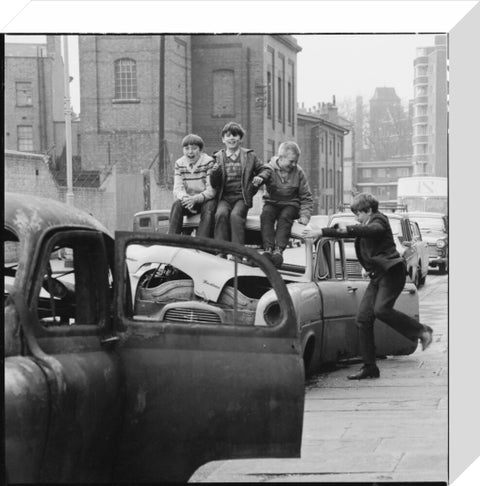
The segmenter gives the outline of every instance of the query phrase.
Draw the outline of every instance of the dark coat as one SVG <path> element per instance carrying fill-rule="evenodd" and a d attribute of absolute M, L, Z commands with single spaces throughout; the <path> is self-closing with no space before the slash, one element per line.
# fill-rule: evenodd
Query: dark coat
<path fill-rule="evenodd" d="M 398 252 L 396 248 L 388 217 L 382 213 L 376 211 L 371 217 L 367 224 L 362 224 L 347 226 L 347 233 L 339 233 L 335 228 L 326 228 L 322 229 L 323 236 L 331 236 L 347 238 L 355 237 L 355 248 L 358 260 L 363 267 L 370 273 L 372 277 L 379 277 L 385 273 L 388 269 L 397 264 L 405 261 Z"/>
<path fill-rule="evenodd" d="M 252 181 L 255 176 L 260 176 L 265 181 L 268 176 L 270 169 L 260 161 L 252 149 L 240 148 L 240 152 L 239 156 L 242 164 L 242 193 L 245 203 L 248 208 L 252 207 L 253 201 L 253 197 L 258 190 L 258 187 L 254 186 Z M 225 167 L 226 159 L 226 151 L 223 149 L 214 153 L 215 164 L 210 175 L 210 180 L 211 186 L 215 189 L 218 201 L 222 199 L 226 177 L 226 171 Z"/>

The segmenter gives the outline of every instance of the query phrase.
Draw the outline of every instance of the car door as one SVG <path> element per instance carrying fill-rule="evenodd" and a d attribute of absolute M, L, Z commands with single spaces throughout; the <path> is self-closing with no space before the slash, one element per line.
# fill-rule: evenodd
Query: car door
<path fill-rule="evenodd" d="M 115 313 L 118 327 L 125 332 L 118 350 L 124 367 L 126 399 L 121 446 L 114 478 L 119 481 L 186 481 L 200 465 L 212 460 L 255 457 L 298 457 L 300 453 L 304 399 L 304 372 L 300 349 L 299 334 L 292 302 L 283 281 L 272 265 L 253 251 L 240 246 L 207 239 L 173 235 L 139 234 L 116 232 L 116 263 Z M 217 251 L 247 257 L 263 270 L 277 295 L 278 319 L 276 325 L 266 326 L 208 323 L 197 320 L 193 313 L 189 323 L 166 319 L 162 321 L 136 314 L 128 300 L 131 295 L 125 260 L 129 244 L 185 248 L 212 252 Z"/>
<path fill-rule="evenodd" d="M 317 243 L 316 254 L 315 277 L 321 296 L 323 320 L 323 327 L 320 362 L 333 362 L 343 358 L 352 357 L 358 355 L 358 334 L 355 319 L 358 306 L 366 286 L 366 282 L 362 280 L 348 280 L 347 275 L 343 242 L 339 240 L 324 238 Z"/>
<path fill-rule="evenodd" d="M 109 262 L 107 245 L 111 244 L 110 250 L 113 255 L 113 246 L 102 233 L 91 230 L 74 230 L 67 228 L 46 236 L 39 247 L 38 259 L 32 263 L 34 267 L 28 322 L 23 328 L 33 361 L 42 369 L 48 383 L 48 397 L 49 413 L 46 423 L 47 432 L 37 475 L 38 482 L 109 482 L 118 443 L 123 403 L 120 360 L 110 346 L 113 322 L 110 316 L 112 294 L 109 290 Z"/>

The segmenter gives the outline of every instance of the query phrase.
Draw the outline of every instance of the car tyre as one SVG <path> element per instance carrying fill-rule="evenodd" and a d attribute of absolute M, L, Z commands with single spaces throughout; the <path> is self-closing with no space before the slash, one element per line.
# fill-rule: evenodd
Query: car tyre
<path fill-rule="evenodd" d="M 438 267 L 438 270 L 439 274 L 443 275 L 447 272 L 447 268 L 446 263 L 440 263 Z"/>
<path fill-rule="evenodd" d="M 420 266 L 418 267 L 417 267 L 413 281 L 414 284 L 417 289 L 420 288 L 421 284 L 421 270 Z"/>

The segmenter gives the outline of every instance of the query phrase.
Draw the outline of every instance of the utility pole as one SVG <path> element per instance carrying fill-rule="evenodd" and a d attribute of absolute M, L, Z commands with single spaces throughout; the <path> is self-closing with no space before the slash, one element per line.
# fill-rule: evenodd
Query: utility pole
<path fill-rule="evenodd" d="M 65 119 L 66 163 L 67 186 L 66 201 L 67 204 L 73 206 L 74 199 L 73 188 L 72 160 L 71 137 L 71 115 L 70 92 L 69 85 L 70 81 L 69 70 L 68 41 L 68 35 L 63 35 L 64 61 L 64 111 Z"/>

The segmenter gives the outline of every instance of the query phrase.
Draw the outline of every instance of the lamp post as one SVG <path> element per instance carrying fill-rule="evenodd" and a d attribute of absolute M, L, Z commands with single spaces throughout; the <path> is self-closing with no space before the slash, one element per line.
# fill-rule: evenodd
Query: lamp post
<path fill-rule="evenodd" d="M 74 197 L 73 190 L 72 157 L 71 140 L 71 115 L 70 92 L 69 85 L 70 81 L 69 70 L 68 43 L 68 35 L 63 35 L 64 61 L 64 104 L 65 126 L 66 158 L 67 191 L 66 196 L 66 203 L 73 206 L 73 201 Z"/>

